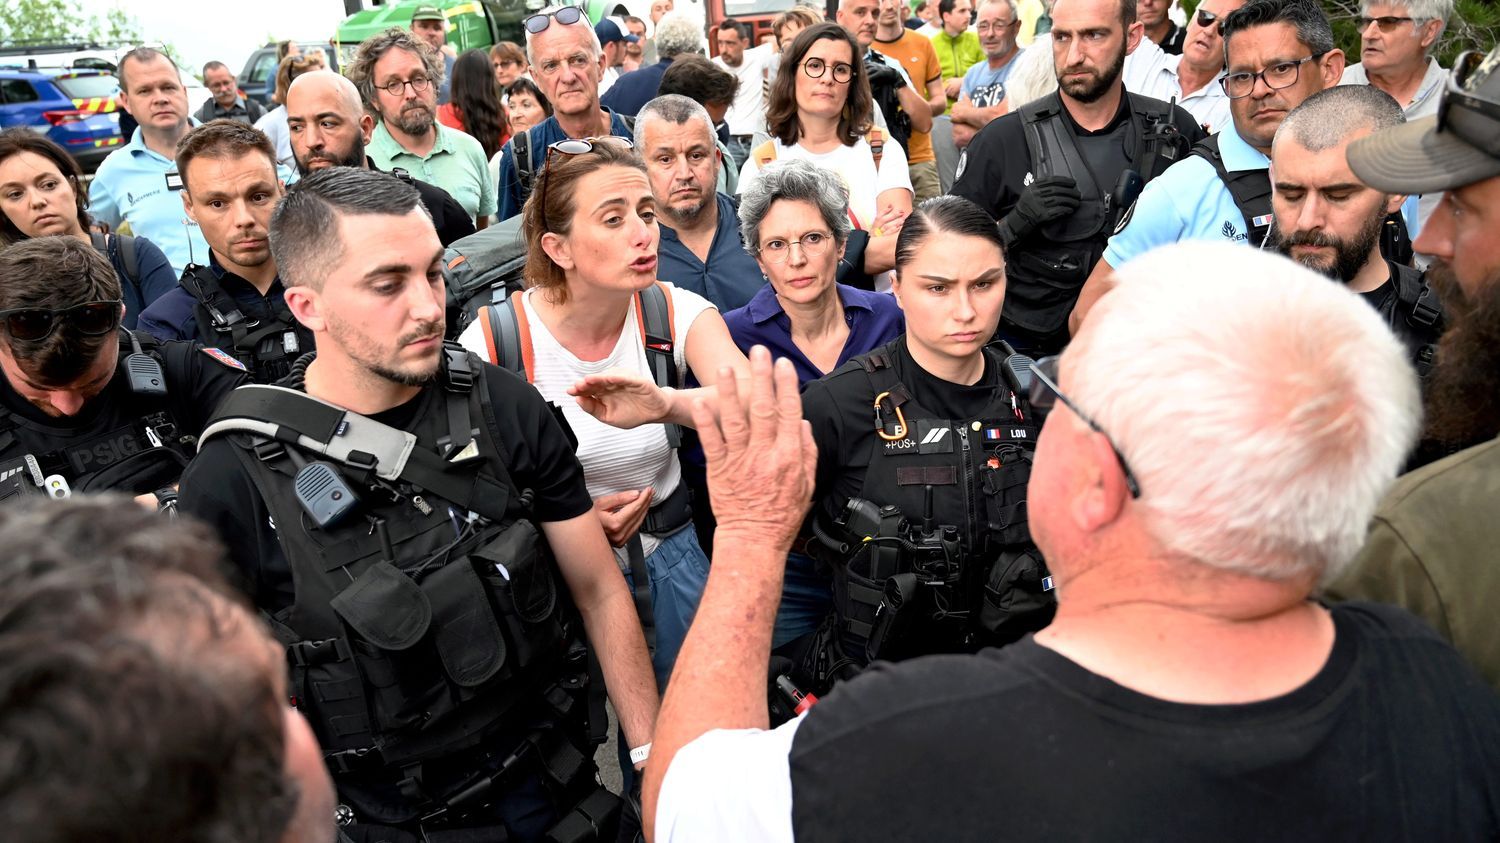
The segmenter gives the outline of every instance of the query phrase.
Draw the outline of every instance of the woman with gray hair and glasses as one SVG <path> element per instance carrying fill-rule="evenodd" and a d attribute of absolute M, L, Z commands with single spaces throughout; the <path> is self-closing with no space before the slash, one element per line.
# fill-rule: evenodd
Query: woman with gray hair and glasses
<path fill-rule="evenodd" d="M 768 281 L 745 306 L 724 315 L 734 342 L 747 354 L 753 345 L 765 345 L 774 356 L 791 359 L 801 383 L 817 380 L 852 358 L 891 342 L 904 332 L 902 311 L 893 297 L 840 284 L 835 281 L 851 235 L 847 191 L 838 175 L 806 161 L 788 160 L 770 163 L 742 194 L 739 211 L 741 229 L 746 246 Z M 831 609 L 829 579 L 807 555 L 795 551 L 789 555 L 774 641 L 777 647 L 814 632 Z"/>

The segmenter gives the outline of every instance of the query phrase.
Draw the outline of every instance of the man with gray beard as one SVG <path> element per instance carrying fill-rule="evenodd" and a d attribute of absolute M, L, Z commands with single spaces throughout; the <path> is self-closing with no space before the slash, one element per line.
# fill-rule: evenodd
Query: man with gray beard
<path fill-rule="evenodd" d="M 764 282 L 759 268 L 744 248 L 733 200 L 715 190 L 719 169 L 723 164 L 717 150 L 712 120 L 703 106 L 681 95 L 666 95 L 655 98 L 643 107 L 636 118 L 634 144 L 646 163 L 651 186 L 661 220 L 658 278 L 706 297 L 723 313 L 746 305 Z"/>
<path fill-rule="evenodd" d="M 1401 107 L 1389 95 L 1371 86 L 1339 86 L 1314 94 L 1288 114 L 1274 136 L 1271 165 L 1272 203 L 1275 219 L 1269 245 L 1298 262 L 1349 287 L 1375 308 L 1406 346 L 1417 369 L 1424 376 L 1430 371 L 1443 324 L 1442 309 L 1420 270 L 1383 258 L 1380 239 L 1391 215 L 1399 212 L 1407 197 L 1366 186 L 1350 169 L 1345 155 L 1351 142 L 1405 122 Z"/>
<path fill-rule="evenodd" d="M 480 230 L 497 210 L 496 185 L 489 173 L 488 161 L 479 142 L 467 134 L 436 123 L 438 91 L 445 76 L 441 55 L 407 29 L 391 28 L 362 42 L 345 74 L 356 86 L 367 107 L 379 118 L 366 151 L 372 161 L 381 170 L 401 169 L 417 178 L 445 189 L 466 211 Z"/>

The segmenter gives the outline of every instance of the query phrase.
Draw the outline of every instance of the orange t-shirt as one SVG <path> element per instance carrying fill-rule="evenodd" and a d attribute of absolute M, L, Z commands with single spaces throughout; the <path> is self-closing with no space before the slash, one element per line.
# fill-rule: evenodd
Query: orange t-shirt
<path fill-rule="evenodd" d="M 892 42 L 874 41 L 871 46 L 881 54 L 900 62 L 915 87 L 920 98 L 927 101 L 929 93 L 928 85 L 932 80 L 941 78 L 941 66 L 931 40 L 911 30 L 903 29 L 902 38 Z M 936 160 L 929 132 L 913 132 L 909 141 L 908 163 L 919 163 Z"/>

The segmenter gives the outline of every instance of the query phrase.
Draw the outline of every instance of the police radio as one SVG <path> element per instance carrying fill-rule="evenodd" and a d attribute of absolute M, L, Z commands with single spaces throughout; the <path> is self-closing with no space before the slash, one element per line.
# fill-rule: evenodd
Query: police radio
<path fill-rule="evenodd" d="M 159 363 L 152 357 L 145 353 L 139 341 L 133 332 L 125 330 L 133 352 L 127 356 L 124 362 L 124 367 L 131 391 L 137 395 L 154 396 L 166 396 L 168 392 L 163 371 Z"/>
<path fill-rule="evenodd" d="M 294 480 L 294 493 L 299 503 L 320 529 L 326 529 L 339 523 L 358 506 L 359 500 L 335 466 L 325 461 L 316 461 L 300 465 Z"/>

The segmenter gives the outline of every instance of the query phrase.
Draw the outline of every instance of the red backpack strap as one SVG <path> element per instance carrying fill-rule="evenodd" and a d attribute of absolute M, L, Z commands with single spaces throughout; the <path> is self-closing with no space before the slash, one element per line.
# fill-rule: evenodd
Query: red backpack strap
<path fill-rule="evenodd" d="M 503 301 L 480 308 L 475 318 L 480 322 L 490 362 L 524 377 L 530 383 L 534 383 L 534 352 L 529 327 L 529 322 L 521 296 L 524 292 L 519 290 Z"/>

